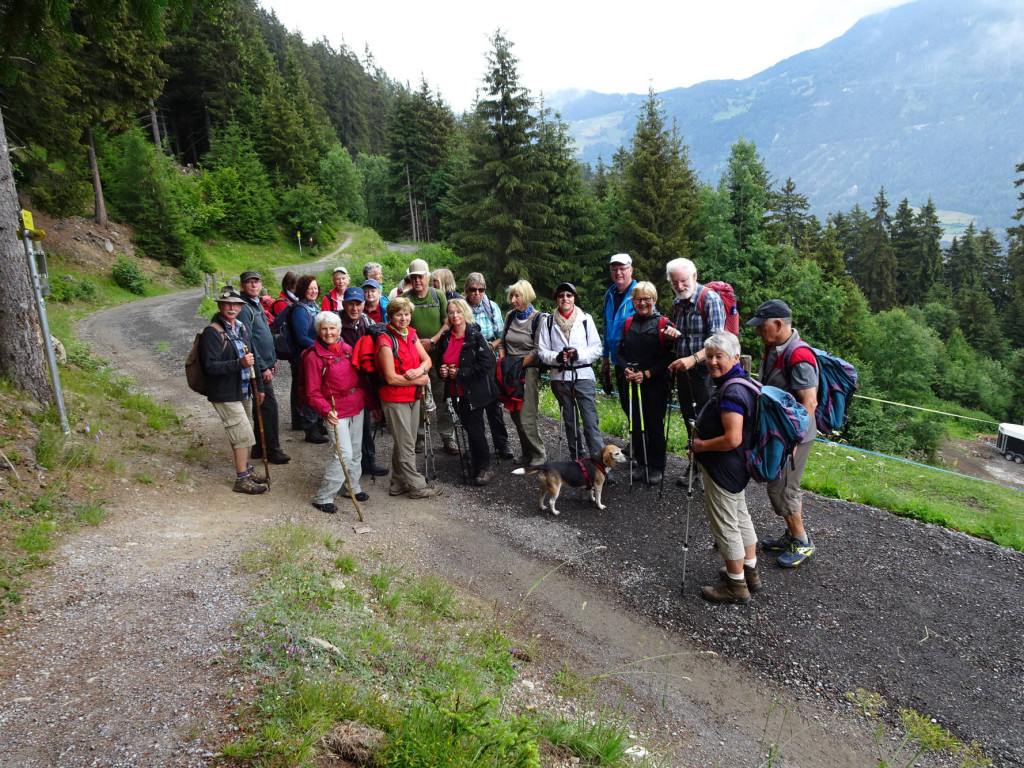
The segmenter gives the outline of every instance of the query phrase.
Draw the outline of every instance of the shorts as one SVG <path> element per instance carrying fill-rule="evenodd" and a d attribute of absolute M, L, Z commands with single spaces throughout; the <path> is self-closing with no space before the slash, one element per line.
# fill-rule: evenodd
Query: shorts
<path fill-rule="evenodd" d="M 785 517 L 800 513 L 802 509 L 802 493 L 800 485 L 814 441 L 809 441 L 798 446 L 792 464 L 788 459 L 785 463 L 783 471 L 779 478 L 767 484 L 767 494 L 774 510 L 777 515 Z"/>
<path fill-rule="evenodd" d="M 256 442 L 254 433 L 248 417 L 247 410 L 243 401 L 232 401 L 228 402 L 213 402 L 212 405 L 220 418 L 229 438 L 233 451 L 243 448 L 248 449 Z"/>

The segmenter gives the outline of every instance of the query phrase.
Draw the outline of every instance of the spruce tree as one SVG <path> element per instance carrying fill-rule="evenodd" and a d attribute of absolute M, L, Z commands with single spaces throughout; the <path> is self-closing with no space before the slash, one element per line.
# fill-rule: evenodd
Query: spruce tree
<path fill-rule="evenodd" d="M 918 233 L 918 269 L 912 277 L 916 285 L 917 303 L 927 300 L 937 284 L 942 282 L 943 266 L 941 244 L 942 231 L 934 202 L 930 197 L 925 206 L 918 212 L 915 222 Z"/>
<path fill-rule="evenodd" d="M 921 296 L 921 287 L 917 280 L 919 270 L 920 246 L 920 237 L 914 213 L 909 204 L 908 198 L 904 198 L 900 203 L 892 220 L 890 235 L 893 250 L 896 261 L 896 276 L 898 301 L 901 305 L 908 306 L 919 303 Z"/>
<path fill-rule="evenodd" d="M 810 206 L 807 196 L 798 192 L 794 181 L 790 176 L 781 188 L 772 193 L 769 203 L 771 231 L 776 240 L 797 248 L 803 238 L 812 218 L 808 214 Z"/>
<path fill-rule="evenodd" d="M 897 303 L 897 289 L 896 284 L 897 264 L 889 233 L 890 221 L 884 187 L 875 198 L 863 248 L 856 256 L 852 265 L 852 274 L 867 298 L 873 312 L 882 312 L 892 309 Z"/>
<path fill-rule="evenodd" d="M 980 289 L 983 275 L 983 268 L 980 249 L 973 221 L 970 222 L 962 237 L 955 238 L 947 254 L 946 267 L 946 283 L 954 296 Z"/>

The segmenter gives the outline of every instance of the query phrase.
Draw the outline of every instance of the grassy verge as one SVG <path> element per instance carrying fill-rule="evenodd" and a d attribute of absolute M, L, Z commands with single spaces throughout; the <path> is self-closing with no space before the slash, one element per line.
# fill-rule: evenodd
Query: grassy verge
<path fill-rule="evenodd" d="M 813 452 L 803 479 L 804 488 L 823 495 L 871 505 L 905 516 L 959 530 L 1024 552 L 1024 492 L 883 457 L 870 455 L 838 445 L 820 444 Z M 598 395 L 597 405 L 602 432 L 627 439 L 627 419 L 615 398 Z M 678 411 L 674 411 L 670 424 L 668 447 L 672 453 L 685 454 L 686 432 Z M 558 419 L 558 403 L 546 385 L 541 391 L 541 411 Z M 957 434 L 976 436 L 959 424 Z"/>
<path fill-rule="evenodd" d="M 352 759 L 352 732 L 376 734 L 381 739 L 371 750 L 375 766 L 541 766 L 555 756 L 593 766 L 651 766 L 651 760 L 636 760 L 627 752 L 633 745 L 628 720 L 618 712 L 593 712 L 569 717 L 537 708 L 519 679 L 537 650 L 514 639 L 512 625 L 436 576 L 415 574 L 383 552 L 361 557 L 345 552 L 344 543 L 307 526 L 281 525 L 245 557 L 245 567 L 260 578 L 252 597 L 255 609 L 240 631 L 244 651 L 239 663 L 261 681 L 254 697 L 246 691 L 244 708 L 238 713 L 243 736 L 220 746 L 223 754 L 239 765 L 284 766 L 322 766 L 331 755 Z"/>

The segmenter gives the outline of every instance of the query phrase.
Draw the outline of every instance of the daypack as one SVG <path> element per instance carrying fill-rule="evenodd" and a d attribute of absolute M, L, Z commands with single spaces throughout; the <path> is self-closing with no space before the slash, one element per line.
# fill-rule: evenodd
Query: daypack
<path fill-rule="evenodd" d="M 353 347 L 352 357 L 353 363 L 360 372 L 367 374 L 371 387 L 378 389 L 382 383 L 376 362 L 377 340 L 382 334 L 386 334 L 390 340 L 397 373 L 401 367 L 398 349 L 398 341 L 394 334 L 387 330 L 387 323 L 375 323 L 368 325 L 366 333 L 358 339 Z M 415 332 L 410 328 L 410 333 Z"/>
<path fill-rule="evenodd" d="M 202 366 L 200 354 L 200 341 L 203 331 L 196 334 L 191 348 L 185 360 L 185 371 L 187 384 L 192 391 L 202 395 L 207 395 L 207 381 L 205 372 Z M 223 328 L 220 324 L 211 322 L 209 326 L 215 328 L 222 338 L 222 349 L 228 342 L 227 335 Z"/>
<path fill-rule="evenodd" d="M 697 309 L 704 316 L 704 304 L 707 291 L 712 290 L 719 294 L 723 303 L 726 316 L 724 330 L 738 336 L 740 331 L 737 302 L 733 287 L 728 283 L 720 281 L 712 281 L 703 285 L 702 290 L 697 300 Z"/>
<path fill-rule="evenodd" d="M 669 323 L 669 319 L 663 315 L 659 316 L 658 329 L 659 341 L 664 342 L 664 332 Z M 634 316 L 630 316 L 625 319 L 622 333 L 622 337 L 625 337 L 628 333 L 631 326 L 631 322 Z"/>
<path fill-rule="evenodd" d="M 781 476 L 786 461 L 792 459 L 793 452 L 806 436 L 809 425 L 809 416 L 805 408 L 788 392 L 773 386 L 763 386 L 744 377 L 738 376 L 729 379 L 721 385 L 718 397 L 722 396 L 728 387 L 736 383 L 754 392 L 757 396 L 757 405 L 751 444 L 744 447 L 747 468 L 756 482 L 769 482 Z"/>
<path fill-rule="evenodd" d="M 280 360 L 292 360 L 295 356 L 297 351 L 295 347 L 291 323 L 291 314 L 296 304 L 290 304 L 275 316 L 270 328 L 274 341 L 276 357 Z"/>
<path fill-rule="evenodd" d="M 801 340 L 799 343 L 789 345 L 785 353 L 783 361 L 788 379 L 788 372 L 793 351 L 797 348 L 805 346 L 812 351 L 816 359 L 819 376 L 815 420 L 818 431 L 827 436 L 846 427 L 849 403 L 857 389 L 858 374 L 854 366 L 841 358 L 835 356 L 824 350 L 812 347 Z"/>

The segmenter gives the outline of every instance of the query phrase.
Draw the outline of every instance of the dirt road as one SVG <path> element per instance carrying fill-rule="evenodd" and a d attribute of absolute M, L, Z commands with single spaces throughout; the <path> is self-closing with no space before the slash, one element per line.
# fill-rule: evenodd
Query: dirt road
<path fill-rule="evenodd" d="M 629 689 L 626 707 L 675 749 L 677 765 L 757 765 L 762 732 L 787 742 L 780 766 L 860 766 L 874 764 L 871 738 L 845 702 L 844 693 L 860 687 L 881 693 L 895 706 L 910 706 L 935 718 L 962 738 L 978 740 L 998 765 L 1024 765 L 1024 604 L 1024 556 L 954 532 L 906 521 L 875 509 L 809 496 L 804 511 L 819 553 L 796 572 L 764 564 L 765 588 L 748 607 L 713 607 L 698 598 L 699 585 L 715 580 L 719 566 L 699 501 L 694 500 L 686 591 L 679 590 L 684 505 L 680 493 L 611 488 L 604 497 L 609 509 L 598 514 L 579 493 L 563 494 L 561 517 L 549 517 L 533 508 L 534 481 L 502 473 L 484 490 L 457 485 L 458 460 L 438 457 L 438 470 L 448 492 L 436 502 L 392 502 L 381 485 L 368 485 L 371 535 L 352 534 L 353 513 L 324 517 L 308 505 L 327 453 L 284 431 L 292 464 L 276 468 L 272 492 L 250 500 L 231 493 L 225 437 L 207 402 L 183 387 L 182 360 L 201 321 L 194 314 L 200 291 L 135 302 L 82 321 L 80 335 L 120 369 L 137 377 L 151 394 L 175 404 L 209 445 L 209 465 L 182 467 L 168 459 L 156 486 L 124 491 L 108 523 L 67 540 L 51 569 L 27 598 L 28 613 L 4 635 L 0 676 L 0 742 L 9 745 L 4 765 L 207 765 L 203 737 L 230 726 L 217 714 L 229 699 L 246 695 L 220 658 L 232 650 L 231 623 L 244 613 L 244 583 L 231 566 L 248 541 L 280 520 L 302 520 L 331 527 L 352 546 L 387 551 L 408 567 L 436 571 L 503 606 L 516 606 L 533 584 L 558 563 L 570 563 L 543 581 L 527 601 L 525 622 L 545 643 L 540 666 L 556 668 L 569 659 L 594 676 L 653 655 L 679 654 L 638 664 L 650 674 L 621 676 L 615 685 Z M 759 487 L 749 493 L 759 533 L 778 529 Z M 560 450 L 552 423 L 544 436 L 554 455 Z M 287 393 L 285 376 L 276 389 Z"/>

